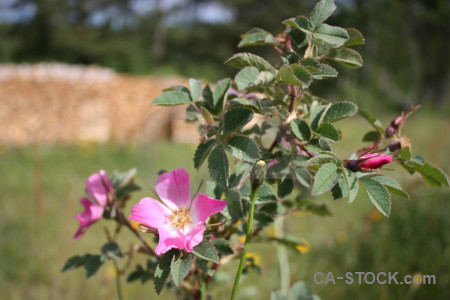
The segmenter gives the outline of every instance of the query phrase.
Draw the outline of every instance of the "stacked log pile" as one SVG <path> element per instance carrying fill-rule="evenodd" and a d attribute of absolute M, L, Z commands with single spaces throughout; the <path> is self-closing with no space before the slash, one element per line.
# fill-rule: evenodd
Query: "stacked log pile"
<path fill-rule="evenodd" d="M 151 139 L 168 135 L 176 141 L 187 142 L 194 142 L 198 137 L 194 127 L 178 120 L 183 119 L 184 106 L 171 109 L 154 107 L 149 103 L 169 86 L 178 84 L 187 85 L 187 80 L 180 78 L 139 78 L 117 74 L 108 69 L 90 66 L 75 66 L 56 63 L 29 65 L 0 65 L 0 143 L 17 146 L 39 143 L 52 144 L 70 144 L 82 141 L 97 141 L 130 142 L 139 139 Z"/>

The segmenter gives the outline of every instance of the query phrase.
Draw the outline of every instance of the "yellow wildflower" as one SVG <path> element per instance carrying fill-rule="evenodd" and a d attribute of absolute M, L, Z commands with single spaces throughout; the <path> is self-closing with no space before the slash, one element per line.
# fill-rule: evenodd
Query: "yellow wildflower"
<path fill-rule="evenodd" d="M 260 265 L 261 259 L 259 255 L 255 253 L 247 253 L 246 258 L 246 266 L 250 266 L 253 265 L 258 266 Z"/>

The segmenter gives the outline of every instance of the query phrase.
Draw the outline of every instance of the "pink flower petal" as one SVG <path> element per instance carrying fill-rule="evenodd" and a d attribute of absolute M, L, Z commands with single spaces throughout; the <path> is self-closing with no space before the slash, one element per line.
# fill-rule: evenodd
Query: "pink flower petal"
<path fill-rule="evenodd" d="M 186 234 L 186 239 L 185 248 L 187 252 L 192 252 L 194 247 L 198 245 L 203 239 L 204 231 L 207 229 L 202 225 L 194 225 L 194 226 L 188 234 Z"/>
<path fill-rule="evenodd" d="M 170 210 L 165 206 L 157 200 L 150 198 L 142 198 L 138 204 L 134 205 L 131 209 L 131 215 L 129 218 L 129 220 L 135 221 L 154 228 L 159 228 L 165 226 L 167 216 L 170 214 Z"/>
<path fill-rule="evenodd" d="M 377 153 L 373 153 L 371 154 L 365 155 L 360 158 L 361 159 L 370 158 L 358 164 L 358 166 L 362 169 L 376 169 L 380 168 L 384 165 L 391 162 L 393 157 L 382 154 Z"/>
<path fill-rule="evenodd" d="M 108 192 L 112 191 L 112 187 L 108 177 L 105 171 L 101 170 L 100 172 L 92 175 L 87 179 L 86 185 L 87 193 L 93 197 L 101 206 L 106 206 L 108 199 Z"/>
<path fill-rule="evenodd" d="M 190 184 L 189 175 L 184 168 L 180 168 L 175 170 L 161 174 L 158 178 L 155 187 L 157 193 L 161 199 L 170 209 L 174 210 L 181 207 L 189 207 L 190 201 Z"/>
<path fill-rule="evenodd" d="M 79 201 L 84 207 L 84 211 L 81 213 L 75 216 L 79 222 L 80 226 L 74 236 L 74 239 L 78 239 L 84 234 L 88 227 L 102 218 L 104 207 L 94 204 L 87 198 L 83 198 Z"/>
<path fill-rule="evenodd" d="M 194 223 L 204 224 L 208 217 L 212 215 L 222 211 L 226 207 L 227 203 L 226 201 L 218 200 L 211 197 L 206 194 L 198 193 L 192 201 L 192 205 L 190 210 L 192 219 Z"/>
<path fill-rule="evenodd" d="M 178 249 L 184 249 L 186 242 L 186 236 L 181 232 L 177 230 L 171 230 L 170 228 L 162 226 L 158 228 L 159 238 L 159 242 L 154 252 L 158 255 L 165 253 L 173 248 Z"/>

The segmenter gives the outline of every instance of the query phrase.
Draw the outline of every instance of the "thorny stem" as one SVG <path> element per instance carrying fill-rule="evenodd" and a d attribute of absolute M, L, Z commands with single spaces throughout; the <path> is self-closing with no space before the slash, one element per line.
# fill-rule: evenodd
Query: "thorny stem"
<path fill-rule="evenodd" d="M 288 85 L 288 90 L 290 98 L 289 108 L 289 112 L 292 112 L 294 108 L 294 106 L 295 100 L 298 95 L 298 88 L 292 85 Z"/>
<path fill-rule="evenodd" d="M 250 242 L 252 235 L 252 231 L 254 214 L 256 198 L 257 196 L 259 187 L 252 187 L 250 199 L 249 215 L 248 220 L 246 237 L 243 250 L 241 256 L 232 291 L 231 300 L 235 300 L 241 275 L 245 264 L 247 251 L 248 251 L 248 246 Z"/>
<path fill-rule="evenodd" d="M 299 93 L 299 89 L 296 87 L 292 85 L 288 85 L 288 90 L 290 98 L 289 106 L 288 109 L 291 113 L 294 109 L 295 99 L 298 97 Z M 281 140 L 281 139 L 285 134 L 286 130 L 285 125 L 284 127 L 282 123 L 280 126 L 275 138 L 271 145 L 268 149 L 268 152 L 272 152 L 277 145 Z"/>
<path fill-rule="evenodd" d="M 132 231 L 133 233 L 139 240 L 143 245 L 147 253 L 153 256 L 157 256 L 156 255 L 154 251 L 148 244 L 140 234 L 139 232 L 134 229 L 130 223 L 124 216 L 122 212 L 120 211 L 117 216 L 118 221 L 125 225 L 128 229 Z"/>

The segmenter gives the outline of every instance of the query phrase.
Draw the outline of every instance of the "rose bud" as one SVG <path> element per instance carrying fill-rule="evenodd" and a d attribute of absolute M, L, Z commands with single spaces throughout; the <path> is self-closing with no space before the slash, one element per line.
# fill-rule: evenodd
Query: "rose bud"
<path fill-rule="evenodd" d="M 394 152 L 400 150 L 402 147 L 400 142 L 398 141 L 394 141 L 396 142 L 393 142 L 388 145 L 388 149 L 392 152 Z"/>
<path fill-rule="evenodd" d="M 393 157 L 382 154 L 377 153 L 373 153 L 371 154 L 365 155 L 361 157 L 357 160 L 361 162 L 358 164 L 359 168 L 364 169 L 378 169 L 382 167 L 384 165 L 391 162 Z"/>
<path fill-rule="evenodd" d="M 259 160 L 254 164 L 252 169 L 250 173 L 250 180 L 252 187 L 252 188 L 256 188 L 263 184 L 264 180 L 265 180 L 267 168 L 267 164 L 262 160 Z"/>
<path fill-rule="evenodd" d="M 396 127 L 394 128 L 399 128 L 404 122 L 406 118 L 406 116 L 404 112 L 403 111 L 401 115 L 394 118 L 391 122 L 391 126 Z"/>
<path fill-rule="evenodd" d="M 349 161 L 345 164 L 345 166 L 346 168 L 354 172 L 356 172 L 360 171 L 360 169 L 358 165 L 358 161 L 356 160 L 351 160 Z"/>
<path fill-rule="evenodd" d="M 389 126 L 388 128 L 387 126 L 385 133 L 386 137 L 390 137 L 394 136 L 395 133 L 396 135 L 397 129 L 395 127 L 391 126 Z"/>
<path fill-rule="evenodd" d="M 354 172 L 357 172 L 363 170 L 369 170 L 378 169 L 382 167 L 384 165 L 392 161 L 392 157 L 383 154 L 375 153 L 371 153 L 373 154 L 368 154 L 363 156 L 356 160 L 352 160 L 348 161 L 345 165 L 346 168 Z"/>

